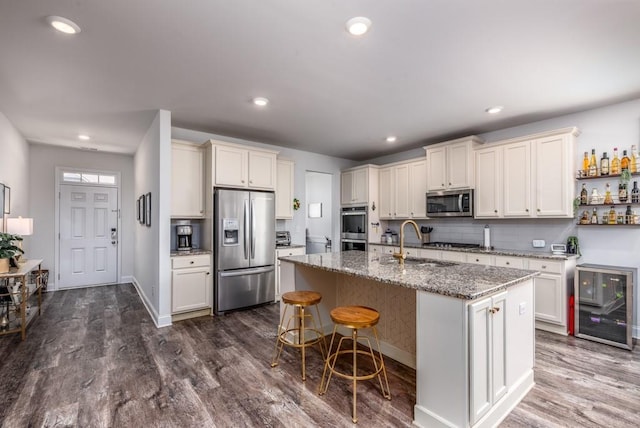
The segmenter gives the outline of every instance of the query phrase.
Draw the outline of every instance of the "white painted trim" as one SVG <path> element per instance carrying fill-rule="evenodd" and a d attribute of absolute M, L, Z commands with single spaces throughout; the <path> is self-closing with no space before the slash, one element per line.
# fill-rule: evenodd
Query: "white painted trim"
<path fill-rule="evenodd" d="M 147 310 L 154 324 L 158 328 L 166 327 L 172 325 L 172 320 L 170 315 L 168 316 L 159 317 L 157 312 L 156 312 L 145 293 L 143 291 L 135 277 L 132 277 L 132 282 L 143 304 Z"/>
<path fill-rule="evenodd" d="M 122 238 L 122 190 L 121 171 L 111 171 L 103 170 L 83 169 L 55 166 L 55 191 L 54 196 L 55 202 L 54 213 L 55 217 L 54 230 L 54 265 L 56 278 L 49 278 L 54 287 L 54 291 L 59 289 L 57 283 L 57 278 L 60 274 L 60 254 L 59 243 L 60 229 L 59 225 L 60 217 L 60 185 L 83 185 L 83 183 L 63 183 L 61 179 L 63 171 L 73 171 L 95 173 L 111 174 L 115 175 L 117 181 L 116 185 L 110 185 L 98 184 L 93 187 L 108 187 L 117 189 L 117 207 L 118 211 L 117 222 L 118 235 L 117 256 L 117 267 L 116 278 L 121 278 L 122 260 Z M 87 185 L 94 185 L 89 183 L 84 183 Z"/>
<path fill-rule="evenodd" d="M 126 276 L 121 276 L 120 279 L 119 283 L 133 283 L 134 278 L 132 275 L 128 275 Z"/>

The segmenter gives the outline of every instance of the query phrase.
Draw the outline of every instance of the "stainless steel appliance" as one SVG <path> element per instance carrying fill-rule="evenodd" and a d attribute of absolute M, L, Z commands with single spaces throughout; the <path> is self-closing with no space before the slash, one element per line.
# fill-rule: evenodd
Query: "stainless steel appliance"
<path fill-rule="evenodd" d="M 341 247 L 343 251 L 348 250 L 359 250 L 366 251 L 367 247 L 367 206 L 359 206 L 355 207 L 343 207 L 341 213 Z"/>
<path fill-rule="evenodd" d="M 265 192 L 222 189 L 216 189 L 214 193 L 214 217 L 215 267 L 216 273 L 214 291 L 214 312 L 218 314 L 237 309 L 275 301 L 275 200 L 273 192 Z"/>
<path fill-rule="evenodd" d="M 188 251 L 192 250 L 192 242 L 193 230 L 191 225 L 176 225 L 177 243 L 177 251 Z"/>
<path fill-rule="evenodd" d="M 426 209 L 428 217 L 473 217 L 473 189 L 466 189 L 464 190 L 440 191 L 426 193 Z"/>
<path fill-rule="evenodd" d="M 276 231 L 276 245 L 277 247 L 290 246 L 291 244 L 291 239 L 290 232 L 288 231 Z"/>

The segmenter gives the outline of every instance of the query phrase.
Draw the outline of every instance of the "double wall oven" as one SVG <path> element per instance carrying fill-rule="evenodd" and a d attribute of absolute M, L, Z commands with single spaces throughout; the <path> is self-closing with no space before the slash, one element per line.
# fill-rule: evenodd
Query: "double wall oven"
<path fill-rule="evenodd" d="M 367 206 L 357 206 L 355 207 L 343 207 L 341 213 L 341 251 L 354 250 L 367 251 Z"/>

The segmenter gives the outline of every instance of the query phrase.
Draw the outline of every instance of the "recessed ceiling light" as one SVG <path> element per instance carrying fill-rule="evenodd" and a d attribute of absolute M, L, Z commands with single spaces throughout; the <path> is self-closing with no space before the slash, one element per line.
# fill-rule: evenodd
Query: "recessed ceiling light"
<path fill-rule="evenodd" d="M 353 35 L 358 36 L 365 34 L 369 29 L 372 23 L 371 20 L 365 17 L 355 17 L 348 20 L 346 24 L 346 28 L 349 33 Z"/>
<path fill-rule="evenodd" d="M 79 136 L 78 134 L 78 139 L 87 141 L 88 140 L 92 139 L 91 138 L 90 136 L 84 134 L 80 134 Z"/>
<path fill-rule="evenodd" d="M 386 138 L 386 142 L 391 143 L 393 143 L 397 141 L 397 137 L 395 136 L 389 136 Z"/>
<path fill-rule="evenodd" d="M 262 97 L 257 97 L 252 100 L 252 102 L 257 106 L 262 107 L 266 106 L 269 102 L 270 101 L 266 98 Z"/>
<path fill-rule="evenodd" d="M 57 30 L 64 33 L 69 34 L 76 34 L 81 31 L 80 27 L 74 22 L 66 18 L 57 16 L 48 16 L 46 19 L 49 24 Z"/>
<path fill-rule="evenodd" d="M 502 111 L 504 107 L 502 106 L 496 106 L 488 108 L 485 111 L 490 114 L 496 114 Z"/>

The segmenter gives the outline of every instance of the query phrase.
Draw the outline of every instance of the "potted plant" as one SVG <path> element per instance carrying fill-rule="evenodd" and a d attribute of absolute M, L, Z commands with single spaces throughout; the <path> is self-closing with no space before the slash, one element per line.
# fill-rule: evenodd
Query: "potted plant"
<path fill-rule="evenodd" d="M 14 241 L 22 241 L 23 238 L 19 236 L 6 233 L 0 232 L 0 273 L 5 273 L 9 272 L 10 264 L 10 259 L 20 254 L 24 253 L 22 249 L 14 244 Z"/>

